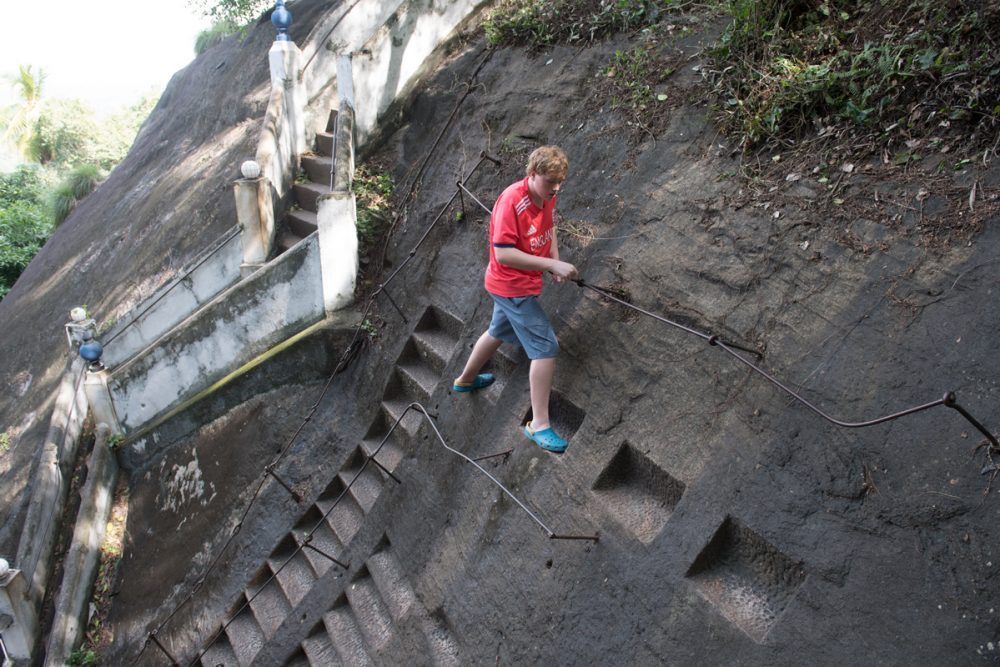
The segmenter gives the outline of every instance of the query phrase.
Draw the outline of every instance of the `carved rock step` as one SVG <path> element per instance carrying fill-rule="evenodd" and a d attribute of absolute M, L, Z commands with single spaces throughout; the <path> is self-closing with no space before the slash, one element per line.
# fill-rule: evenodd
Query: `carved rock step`
<path fill-rule="evenodd" d="M 414 363 L 401 363 L 397 366 L 395 375 L 396 379 L 403 391 L 409 394 L 414 400 L 425 403 L 429 400 L 440 379 L 440 374 L 433 371 L 429 366 L 422 363 Z"/>
<path fill-rule="evenodd" d="M 365 647 L 365 643 L 360 630 L 346 598 L 342 597 L 330 612 L 324 615 L 324 624 L 342 662 L 353 667 L 373 665 L 372 660 Z"/>
<path fill-rule="evenodd" d="M 238 659 L 226 635 L 223 633 L 218 638 L 202 655 L 199 663 L 204 667 L 217 667 L 218 665 L 235 666 L 239 664 Z"/>
<path fill-rule="evenodd" d="M 374 463 L 363 464 L 367 458 L 360 454 L 361 449 L 354 465 L 346 466 L 338 473 L 343 484 L 349 488 L 349 492 L 357 501 L 365 513 L 370 512 L 382 491 L 384 482 L 382 473 Z"/>
<path fill-rule="evenodd" d="M 339 560 L 344 548 L 334 531 L 327 521 L 322 520 L 311 529 L 311 539 L 306 531 L 298 532 L 296 536 L 298 540 L 303 546 L 302 552 L 308 560 L 310 565 L 319 577 L 336 564 L 331 557 Z"/>
<path fill-rule="evenodd" d="M 424 419 L 423 414 L 418 410 L 414 409 L 406 412 L 410 402 L 403 399 L 386 400 L 381 404 L 386 416 L 390 428 L 396 421 L 406 413 L 401 422 L 394 433 L 398 433 L 402 429 L 405 434 L 411 438 L 415 437 Z"/>
<path fill-rule="evenodd" d="M 451 356 L 458 342 L 457 338 L 439 329 L 426 330 L 414 332 L 411 338 L 415 345 L 419 358 L 440 376 Z"/>
<path fill-rule="evenodd" d="M 367 569 L 363 567 L 359 577 L 348 586 L 346 594 L 368 646 L 377 651 L 381 650 L 388 642 L 394 633 L 394 625 L 388 609 Z"/>
<path fill-rule="evenodd" d="M 263 630 L 265 638 L 271 638 L 291 611 L 292 607 L 276 579 L 270 578 L 270 570 L 266 568 L 262 571 L 266 576 L 262 577 L 258 585 L 248 590 L 246 594 L 254 617 Z"/>
<path fill-rule="evenodd" d="M 234 617 L 230 621 L 226 628 L 225 633 L 235 653 L 239 665 L 249 665 L 265 643 L 264 633 L 258 622 L 254 617 L 248 605 Z M 241 598 L 239 605 L 242 606 L 246 598 Z"/>
<path fill-rule="evenodd" d="M 342 544 L 348 544 L 360 528 L 364 520 L 365 512 L 351 493 L 344 493 L 341 498 L 341 491 L 345 488 L 339 478 L 336 481 L 340 490 L 336 493 L 326 494 L 317 501 L 316 506 L 320 513 L 327 516 L 326 522 L 332 529 Z"/>
<path fill-rule="evenodd" d="M 316 575 L 306 556 L 300 551 L 293 550 L 284 555 L 273 556 L 268 559 L 268 567 L 275 575 L 278 584 L 293 607 L 298 605 L 311 588 L 316 578 Z M 286 541 L 291 542 L 291 535 Z"/>

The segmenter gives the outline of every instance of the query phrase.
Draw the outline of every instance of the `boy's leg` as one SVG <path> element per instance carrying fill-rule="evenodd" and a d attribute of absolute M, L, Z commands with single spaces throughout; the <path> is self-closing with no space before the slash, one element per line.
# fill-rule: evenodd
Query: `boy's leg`
<path fill-rule="evenodd" d="M 534 432 L 550 428 L 549 402 L 555 367 L 555 357 L 531 360 L 529 375 L 530 394 L 532 409 L 531 427 Z"/>
<path fill-rule="evenodd" d="M 467 384 L 473 382 L 476 378 L 480 370 L 499 348 L 503 341 L 494 337 L 487 331 L 482 334 L 475 344 L 469 358 L 461 375 L 455 379 L 455 384 Z"/>

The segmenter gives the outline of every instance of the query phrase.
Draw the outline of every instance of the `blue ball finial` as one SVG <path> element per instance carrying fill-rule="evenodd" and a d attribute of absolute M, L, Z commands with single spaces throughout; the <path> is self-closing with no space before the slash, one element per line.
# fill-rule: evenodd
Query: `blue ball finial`
<path fill-rule="evenodd" d="M 96 339 L 92 339 L 85 342 L 80 346 L 79 351 L 80 356 L 87 361 L 93 364 L 99 361 L 103 353 L 103 347 Z"/>
<path fill-rule="evenodd" d="M 287 32 L 292 22 L 292 14 L 286 9 L 284 0 L 277 0 L 271 17 L 271 21 L 278 31 L 275 41 L 289 41 L 290 39 Z"/>

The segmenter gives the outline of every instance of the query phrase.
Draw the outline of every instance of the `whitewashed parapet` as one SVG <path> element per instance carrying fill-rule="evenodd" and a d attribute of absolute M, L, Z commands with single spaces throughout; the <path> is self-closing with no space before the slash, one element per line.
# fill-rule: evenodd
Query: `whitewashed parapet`
<path fill-rule="evenodd" d="M 103 364 L 113 369 L 152 345 L 167 332 L 221 292 L 239 280 L 242 255 L 239 228 L 233 228 L 200 254 L 172 280 L 163 286 L 122 318 L 109 330 L 100 337 L 104 347 Z"/>
<path fill-rule="evenodd" d="M 325 312 L 317 235 L 312 235 L 273 260 L 247 278 L 222 293 L 152 346 L 125 364 L 111 370 L 108 386 L 116 413 L 126 433 L 133 433 L 197 395 L 256 357 L 324 318 Z"/>
<path fill-rule="evenodd" d="M 0 631 L 5 638 L 21 638 L 15 643 L 19 648 L 25 640 L 27 654 L 12 652 L 12 658 L 29 659 L 39 630 L 38 621 L 41 604 L 48 585 L 53 566 L 53 552 L 59 523 L 66 501 L 67 480 L 70 474 L 87 414 L 87 401 L 82 385 L 85 363 L 72 348 L 73 355 L 62 378 L 40 459 L 32 481 L 31 495 L 13 566 L 21 572 L 1 585 L 9 589 L 2 607 L 10 609 L 7 629 Z"/>

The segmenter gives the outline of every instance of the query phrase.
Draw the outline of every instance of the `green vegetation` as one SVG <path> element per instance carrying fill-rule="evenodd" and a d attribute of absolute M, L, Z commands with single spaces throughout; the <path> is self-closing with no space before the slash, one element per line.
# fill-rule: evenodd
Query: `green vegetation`
<path fill-rule="evenodd" d="M 45 205 L 45 193 L 47 188 L 46 175 L 40 168 L 31 166 L 20 166 L 13 172 L 0 175 L 0 299 L 4 296 L 51 233 L 52 224 Z"/>
<path fill-rule="evenodd" d="M 667 92 L 658 91 L 659 87 L 674 71 L 658 60 L 655 41 L 648 41 L 630 50 L 617 50 L 613 56 L 610 65 L 603 71 L 604 75 L 611 85 L 611 105 L 613 109 L 624 109 L 629 111 L 638 119 L 648 115 L 646 112 L 655 113 L 655 107 L 668 99 Z"/>
<path fill-rule="evenodd" d="M 873 147 L 886 145 L 914 130 L 942 136 L 950 132 L 970 134 L 983 127 L 995 133 L 1000 114 L 1000 54 L 989 36 L 1000 33 L 1000 5 L 969 0 L 941 3 L 924 0 L 887 0 L 883 2 L 851 0 L 826 0 L 816 3 L 788 2 L 781 0 L 731 0 L 732 23 L 713 52 L 714 72 L 712 79 L 721 100 L 721 119 L 747 149 L 766 143 L 843 134 L 844 129 L 871 138 Z"/>
<path fill-rule="evenodd" d="M 0 454 L 5 453 L 9 450 L 11 445 L 9 432 L 5 431 L 0 434 Z"/>
<path fill-rule="evenodd" d="M 77 649 L 71 653 L 66 663 L 67 667 L 90 667 L 98 664 L 97 656 L 94 651 L 90 650 Z"/>
<path fill-rule="evenodd" d="M 189 0 L 189 5 L 200 13 L 210 18 L 213 22 L 213 30 L 216 25 L 226 24 L 240 28 L 246 27 L 257 19 L 265 11 L 274 5 L 273 0 Z"/>
<path fill-rule="evenodd" d="M 103 664 L 102 657 L 113 639 L 107 624 L 114 592 L 114 584 L 118 567 L 123 553 L 124 533 L 127 522 L 129 495 L 126 481 L 120 480 L 115 491 L 111 515 L 107 524 L 104 539 L 100 547 L 100 556 L 98 572 L 94 584 L 91 602 L 91 612 L 82 645 L 73 655 L 79 654 L 81 662 L 75 663 L 82 666 Z"/>
<path fill-rule="evenodd" d="M 208 29 L 202 31 L 197 35 L 194 48 L 197 56 L 220 43 L 227 37 L 240 32 L 240 28 L 235 24 L 228 20 L 218 20 Z"/>
<path fill-rule="evenodd" d="M 158 95 L 148 94 L 131 106 L 103 120 L 99 120 L 91 108 L 76 100 L 42 99 L 44 73 L 22 65 L 18 75 L 8 79 L 20 98 L 19 103 L 0 110 L 0 124 L 5 153 L 2 157 L 7 164 L 14 164 L 13 155 L 23 162 L 9 173 L 0 173 L 0 298 L 4 297 L 30 260 L 46 241 L 54 228 L 68 216 L 79 201 L 95 189 L 104 174 L 124 158 L 140 127 L 158 100 Z"/>
<path fill-rule="evenodd" d="M 489 44 L 500 46 L 524 46 L 535 48 L 561 43 L 586 43 L 618 32 L 636 30 L 656 24 L 667 11 L 684 3 L 673 0 L 502 0 L 488 15 L 484 23 L 485 33 Z"/>
<path fill-rule="evenodd" d="M 357 228 L 363 254 L 386 228 L 390 220 L 393 185 L 391 177 L 385 173 L 375 173 L 362 165 L 356 169 L 353 184 L 353 191 L 356 197 L 357 213 Z"/>
<path fill-rule="evenodd" d="M 51 194 L 50 205 L 53 221 L 57 226 L 63 222 L 81 200 L 94 191 L 103 177 L 100 171 L 95 165 L 86 164 L 73 168 Z"/>

